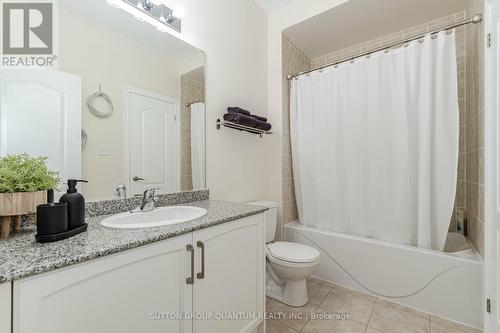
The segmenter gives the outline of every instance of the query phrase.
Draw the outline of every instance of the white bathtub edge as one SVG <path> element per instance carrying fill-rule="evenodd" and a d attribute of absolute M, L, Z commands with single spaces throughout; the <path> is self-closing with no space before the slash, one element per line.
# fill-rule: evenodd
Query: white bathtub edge
<path fill-rule="evenodd" d="M 285 235 L 287 240 L 294 241 L 317 247 L 322 253 L 322 259 L 317 271 L 313 275 L 317 278 L 351 289 L 370 294 L 393 303 L 399 304 L 470 327 L 481 328 L 482 324 L 482 259 L 465 258 L 451 254 L 381 241 L 305 227 L 297 223 L 285 224 Z M 380 260 L 357 260 L 361 257 L 377 258 Z M 307 240 L 308 236 L 314 238 L 314 243 L 310 243 L 311 239 Z M 384 295 L 404 295 L 392 297 L 384 297 Z M 335 258 L 331 258 L 331 253 L 335 253 Z M 424 288 L 417 290 L 423 284 Z M 317 241 L 325 243 L 320 245 Z M 374 294 L 371 290 L 379 292 Z M 424 281 L 429 281 L 424 286 Z M 416 293 L 410 294 L 415 289 Z"/>

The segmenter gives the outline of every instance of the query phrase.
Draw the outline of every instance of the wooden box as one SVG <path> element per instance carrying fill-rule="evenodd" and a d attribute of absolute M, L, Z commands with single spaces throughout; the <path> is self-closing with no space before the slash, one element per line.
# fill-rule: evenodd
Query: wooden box
<path fill-rule="evenodd" d="M 40 191 L 36 192 L 28 192 L 6 193 L 0 193 L 0 217 L 2 217 L 2 228 L 1 239 L 7 239 L 10 231 L 10 224 L 12 217 L 15 217 L 16 223 L 16 230 L 19 232 L 21 220 L 21 215 L 31 215 L 36 214 L 36 209 L 38 205 L 47 203 L 47 191 Z"/>

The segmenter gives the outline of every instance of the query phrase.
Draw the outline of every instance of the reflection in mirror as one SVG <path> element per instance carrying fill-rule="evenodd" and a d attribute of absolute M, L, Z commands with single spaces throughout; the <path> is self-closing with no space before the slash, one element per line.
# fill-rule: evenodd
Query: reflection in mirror
<path fill-rule="evenodd" d="M 60 173 L 62 182 L 69 178 L 83 178 L 90 182 L 80 188 L 88 201 L 136 195 L 148 188 L 158 188 L 160 193 L 205 189 L 205 81 L 203 52 L 174 37 L 138 20 L 128 13 L 117 9 L 100 0 L 60 0 L 58 8 L 58 68 L 49 70 L 0 70 L 2 83 L 9 82 L 0 97 L 4 101 L 1 112 L 13 130 L 6 133 L 0 153 L 4 155 L 24 152 L 38 156 L 48 156 L 48 167 Z M 80 140 L 85 131 L 85 146 Z"/>

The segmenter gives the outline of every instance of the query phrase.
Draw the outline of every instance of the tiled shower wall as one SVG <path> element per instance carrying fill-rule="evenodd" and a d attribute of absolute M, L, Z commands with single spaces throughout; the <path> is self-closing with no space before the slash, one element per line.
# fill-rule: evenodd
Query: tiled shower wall
<path fill-rule="evenodd" d="M 185 103 L 192 103 L 192 102 L 204 100 L 204 82 L 199 82 L 188 79 L 184 74 L 181 78 L 181 116 L 180 114 L 181 122 L 181 191 L 190 191 L 193 189 L 192 180 L 191 153 L 191 114 L 190 107 L 186 107 Z"/>
<path fill-rule="evenodd" d="M 290 95 L 290 83 L 286 78 L 287 74 L 295 73 L 311 69 L 311 62 L 307 56 L 292 42 L 284 35 L 282 37 L 282 55 L 283 77 L 282 81 L 283 93 L 283 122 L 282 126 L 283 130 L 282 149 L 282 201 L 281 205 L 282 209 L 282 213 L 281 218 L 278 224 L 276 239 L 283 239 L 283 225 L 290 222 L 298 219 L 295 197 L 292 170 L 291 148 L 290 135 L 290 111 L 289 107 Z"/>
<path fill-rule="evenodd" d="M 291 164 L 289 114 L 289 83 L 286 79 L 286 75 L 313 68 L 319 67 L 356 54 L 422 34 L 466 18 L 466 12 L 464 11 L 429 22 L 373 40 L 312 59 L 309 64 L 308 57 L 283 34 L 283 150 L 283 190 L 282 195 L 283 201 L 282 225 L 297 219 L 297 210 L 295 206 L 295 198 L 293 186 L 293 175 L 291 171 Z M 467 208 L 466 195 L 466 166 L 467 162 L 466 131 L 467 118 L 466 109 L 466 27 L 456 28 L 456 41 L 458 72 L 459 104 L 460 114 L 460 148 L 455 210 L 459 209 L 465 212 Z M 454 213 L 450 225 L 450 230 L 455 228 Z"/>
<path fill-rule="evenodd" d="M 466 107 L 467 111 L 466 118 L 466 193 L 465 197 L 468 227 L 468 236 L 479 252 L 483 257 L 484 249 L 484 132 L 484 29 L 483 23 L 475 25 L 468 25 L 466 33 L 466 43 L 467 47 L 466 54 Z M 484 0 L 468 0 L 467 16 L 471 16 L 477 13 L 482 13 L 484 6 Z"/>

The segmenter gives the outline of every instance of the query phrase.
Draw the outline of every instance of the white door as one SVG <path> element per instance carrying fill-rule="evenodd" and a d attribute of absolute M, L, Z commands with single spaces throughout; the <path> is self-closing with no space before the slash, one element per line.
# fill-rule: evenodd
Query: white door
<path fill-rule="evenodd" d="M 25 279 L 14 281 L 13 323 L 14 333 L 173 333 L 192 333 L 192 321 L 179 317 L 170 317 L 165 314 L 175 314 L 191 313 L 192 305 L 192 285 L 186 283 L 186 278 L 190 276 L 191 255 L 186 246 L 191 243 L 192 233 L 123 253 Z"/>
<path fill-rule="evenodd" d="M 486 33 L 490 35 L 490 45 L 487 43 L 485 58 L 486 62 L 485 75 L 485 90 L 486 94 L 485 107 L 485 216 L 485 296 L 491 305 L 489 312 L 485 310 L 485 333 L 493 333 L 500 332 L 500 228 L 500 68 L 499 64 L 500 46 L 500 4 L 498 0 L 486 0 L 485 19 Z"/>
<path fill-rule="evenodd" d="M 33 156 L 44 156 L 48 157 L 47 165 L 51 170 L 59 172 L 61 181 L 65 182 L 69 177 L 79 179 L 81 175 L 81 78 L 71 74 L 53 70 L 0 69 L 0 156 L 11 154 L 26 153 Z"/>
<path fill-rule="evenodd" d="M 132 195 L 141 193 L 147 188 L 158 188 L 159 193 L 177 192 L 180 186 L 179 167 L 178 112 L 179 108 L 178 99 L 166 97 L 143 91 L 135 90 L 129 90 L 127 94 L 128 106 L 127 114 L 128 124 L 127 134 L 128 164 L 127 182 Z"/>
<path fill-rule="evenodd" d="M 265 284 L 264 223 L 263 214 L 254 216 L 218 226 L 194 232 L 193 237 L 194 244 L 197 249 L 196 277 L 193 290 L 193 312 L 225 315 L 234 313 L 255 314 L 263 313 L 265 306 Z M 252 332 L 261 322 L 260 318 L 214 318 L 210 320 L 195 320 L 193 324 L 193 333 L 235 333 Z M 204 256 L 204 270 L 202 264 Z"/>

